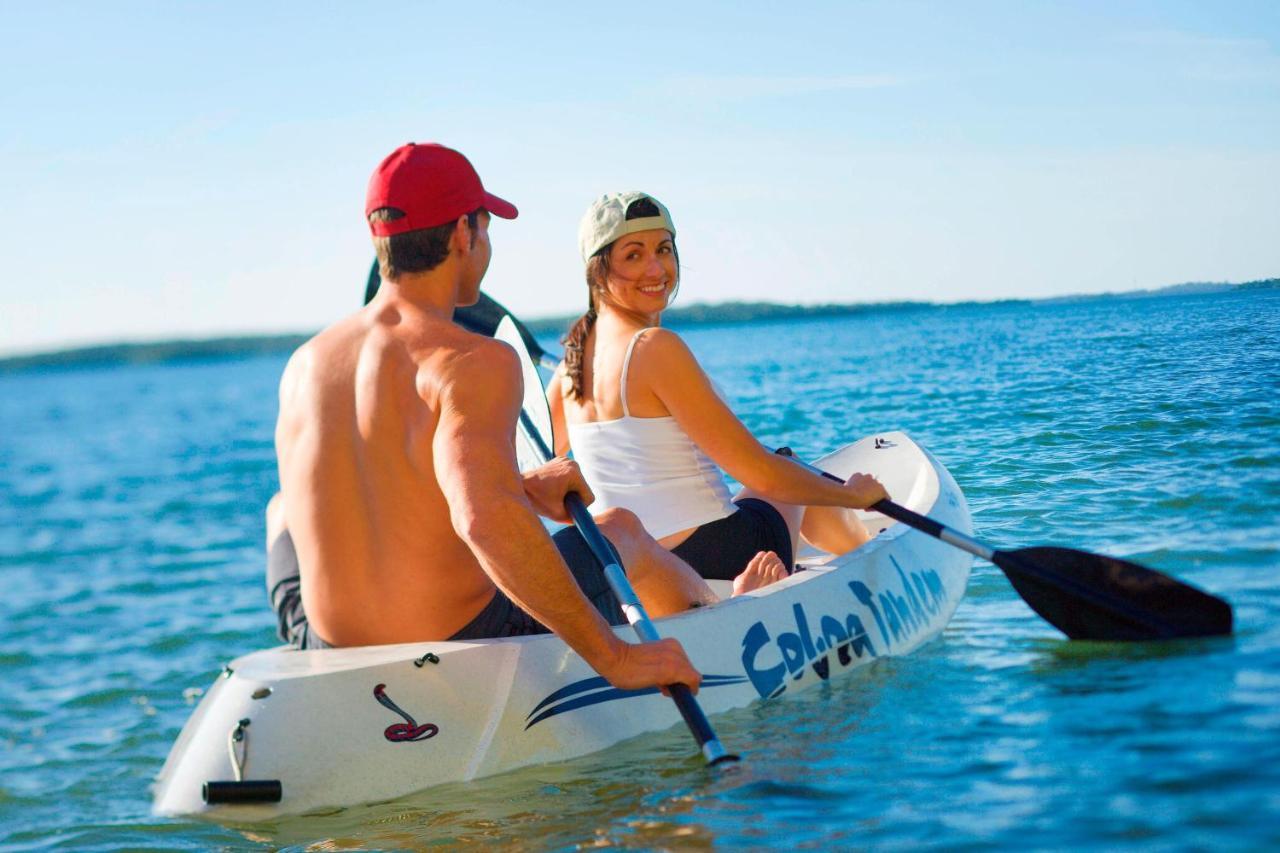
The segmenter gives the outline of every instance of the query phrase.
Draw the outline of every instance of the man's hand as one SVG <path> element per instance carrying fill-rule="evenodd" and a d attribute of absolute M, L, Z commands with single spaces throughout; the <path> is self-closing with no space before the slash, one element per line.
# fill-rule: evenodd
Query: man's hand
<path fill-rule="evenodd" d="M 522 475 L 524 491 L 537 513 L 557 522 L 566 524 L 571 522 L 564 505 L 565 496 L 570 492 L 577 492 L 588 506 L 595 498 L 576 463 L 563 457 L 556 457 L 544 465 Z"/>
<path fill-rule="evenodd" d="M 654 642 L 634 644 L 623 643 L 616 663 L 598 671 L 613 686 L 620 689 L 637 690 L 658 686 L 667 695 L 666 685 L 679 683 L 686 684 L 696 695 L 702 676 L 692 665 L 679 642 L 672 638 L 665 638 Z"/>
<path fill-rule="evenodd" d="M 861 473 L 855 473 L 846 480 L 845 487 L 852 497 L 851 508 L 865 509 L 882 499 L 887 499 L 888 495 L 883 485 L 872 475 Z"/>

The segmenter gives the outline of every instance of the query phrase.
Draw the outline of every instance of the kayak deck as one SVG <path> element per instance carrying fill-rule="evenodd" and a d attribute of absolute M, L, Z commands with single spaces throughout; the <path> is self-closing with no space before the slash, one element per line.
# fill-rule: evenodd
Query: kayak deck
<path fill-rule="evenodd" d="M 155 811 L 235 823 L 397 798 L 437 784 L 475 779 L 524 766 L 589 754 L 626 739 L 676 725 L 681 720 L 673 704 L 657 690 L 627 691 L 611 687 L 553 634 L 470 642 L 432 642 L 312 651 L 276 647 L 235 659 L 210 689 L 182 731 L 157 779 Z M 679 639 L 705 678 L 698 698 L 708 715 L 783 696 L 854 670 L 881 657 L 906 654 L 942 631 L 963 594 L 972 557 L 874 513 L 861 514 L 876 538 L 855 551 L 839 556 L 801 555 L 803 569 L 776 584 L 706 607 L 656 620 L 661 635 Z M 877 475 L 896 499 L 963 532 L 972 530 L 967 504 L 948 472 L 903 433 L 881 433 L 819 460 L 819 465 L 842 477 L 860 469 Z M 278 781 L 280 801 L 206 803 L 201 795 L 206 782 Z"/>

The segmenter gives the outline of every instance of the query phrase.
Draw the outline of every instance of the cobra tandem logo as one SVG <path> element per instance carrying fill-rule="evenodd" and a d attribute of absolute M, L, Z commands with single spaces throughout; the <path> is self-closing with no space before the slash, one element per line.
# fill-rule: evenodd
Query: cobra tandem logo
<path fill-rule="evenodd" d="M 875 593 L 861 581 L 850 581 L 848 586 L 856 601 L 840 617 L 824 613 L 813 623 L 802 604 L 793 605 L 794 629 L 772 635 L 762 620 L 756 622 L 744 633 L 742 661 L 747 676 L 761 697 L 773 698 L 785 692 L 788 674 L 794 681 L 802 678 L 808 665 L 823 680 L 829 677 L 831 664 L 829 654 L 833 649 L 841 667 L 847 667 L 854 658 L 881 656 L 862 618 L 868 613 L 875 624 L 883 652 L 909 642 L 926 629 L 943 608 L 946 596 L 941 579 L 935 570 L 925 570 L 908 573 L 891 557 L 900 582 L 900 590 L 887 588 Z M 775 648 L 782 661 L 772 667 L 766 662 L 776 657 L 768 651 Z"/>

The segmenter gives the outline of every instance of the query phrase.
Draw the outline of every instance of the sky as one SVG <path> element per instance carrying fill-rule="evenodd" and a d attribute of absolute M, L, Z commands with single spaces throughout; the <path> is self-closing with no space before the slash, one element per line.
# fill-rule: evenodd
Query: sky
<path fill-rule="evenodd" d="M 0 356 L 96 343 L 318 330 L 358 307 L 372 254 L 362 210 L 367 179 L 379 159 L 405 141 L 441 141 L 467 154 L 489 190 L 516 203 L 521 217 L 490 228 L 494 254 L 484 288 L 521 317 L 575 313 L 586 305 L 576 225 L 591 200 L 608 190 L 643 189 L 668 204 L 677 227 L 683 274 L 678 304 L 746 299 L 790 303 L 987 300 L 1120 291 L 1192 281 L 1243 281 L 1280 275 L 1280 2 L 717 2 L 631 6 L 591 3 L 61 2 L 4 4 L 0 38 Z"/>

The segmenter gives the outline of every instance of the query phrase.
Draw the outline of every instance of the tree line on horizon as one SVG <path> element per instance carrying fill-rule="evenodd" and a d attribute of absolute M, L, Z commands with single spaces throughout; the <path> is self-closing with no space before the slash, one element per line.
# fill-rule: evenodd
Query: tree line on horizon
<path fill-rule="evenodd" d="M 1190 282 L 1150 290 L 1030 299 L 1012 299 L 980 302 L 940 303 L 905 301 L 885 303 L 831 303 L 804 305 L 757 302 L 700 303 L 670 308 L 663 317 L 673 327 L 800 319 L 923 310 L 942 310 L 963 307 L 1072 302 L 1101 299 L 1135 299 L 1162 296 L 1221 292 L 1229 290 L 1280 290 L 1280 277 L 1235 284 L 1223 282 Z M 30 369 L 122 366 L 247 358 L 291 352 L 311 337 L 313 333 L 231 336 L 206 339 L 107 344 L 0 358 L 0 372 L 16 372 Z M 578 315 L 566 315 L 523 321 L 537 335 L 562 334 Z"/>

